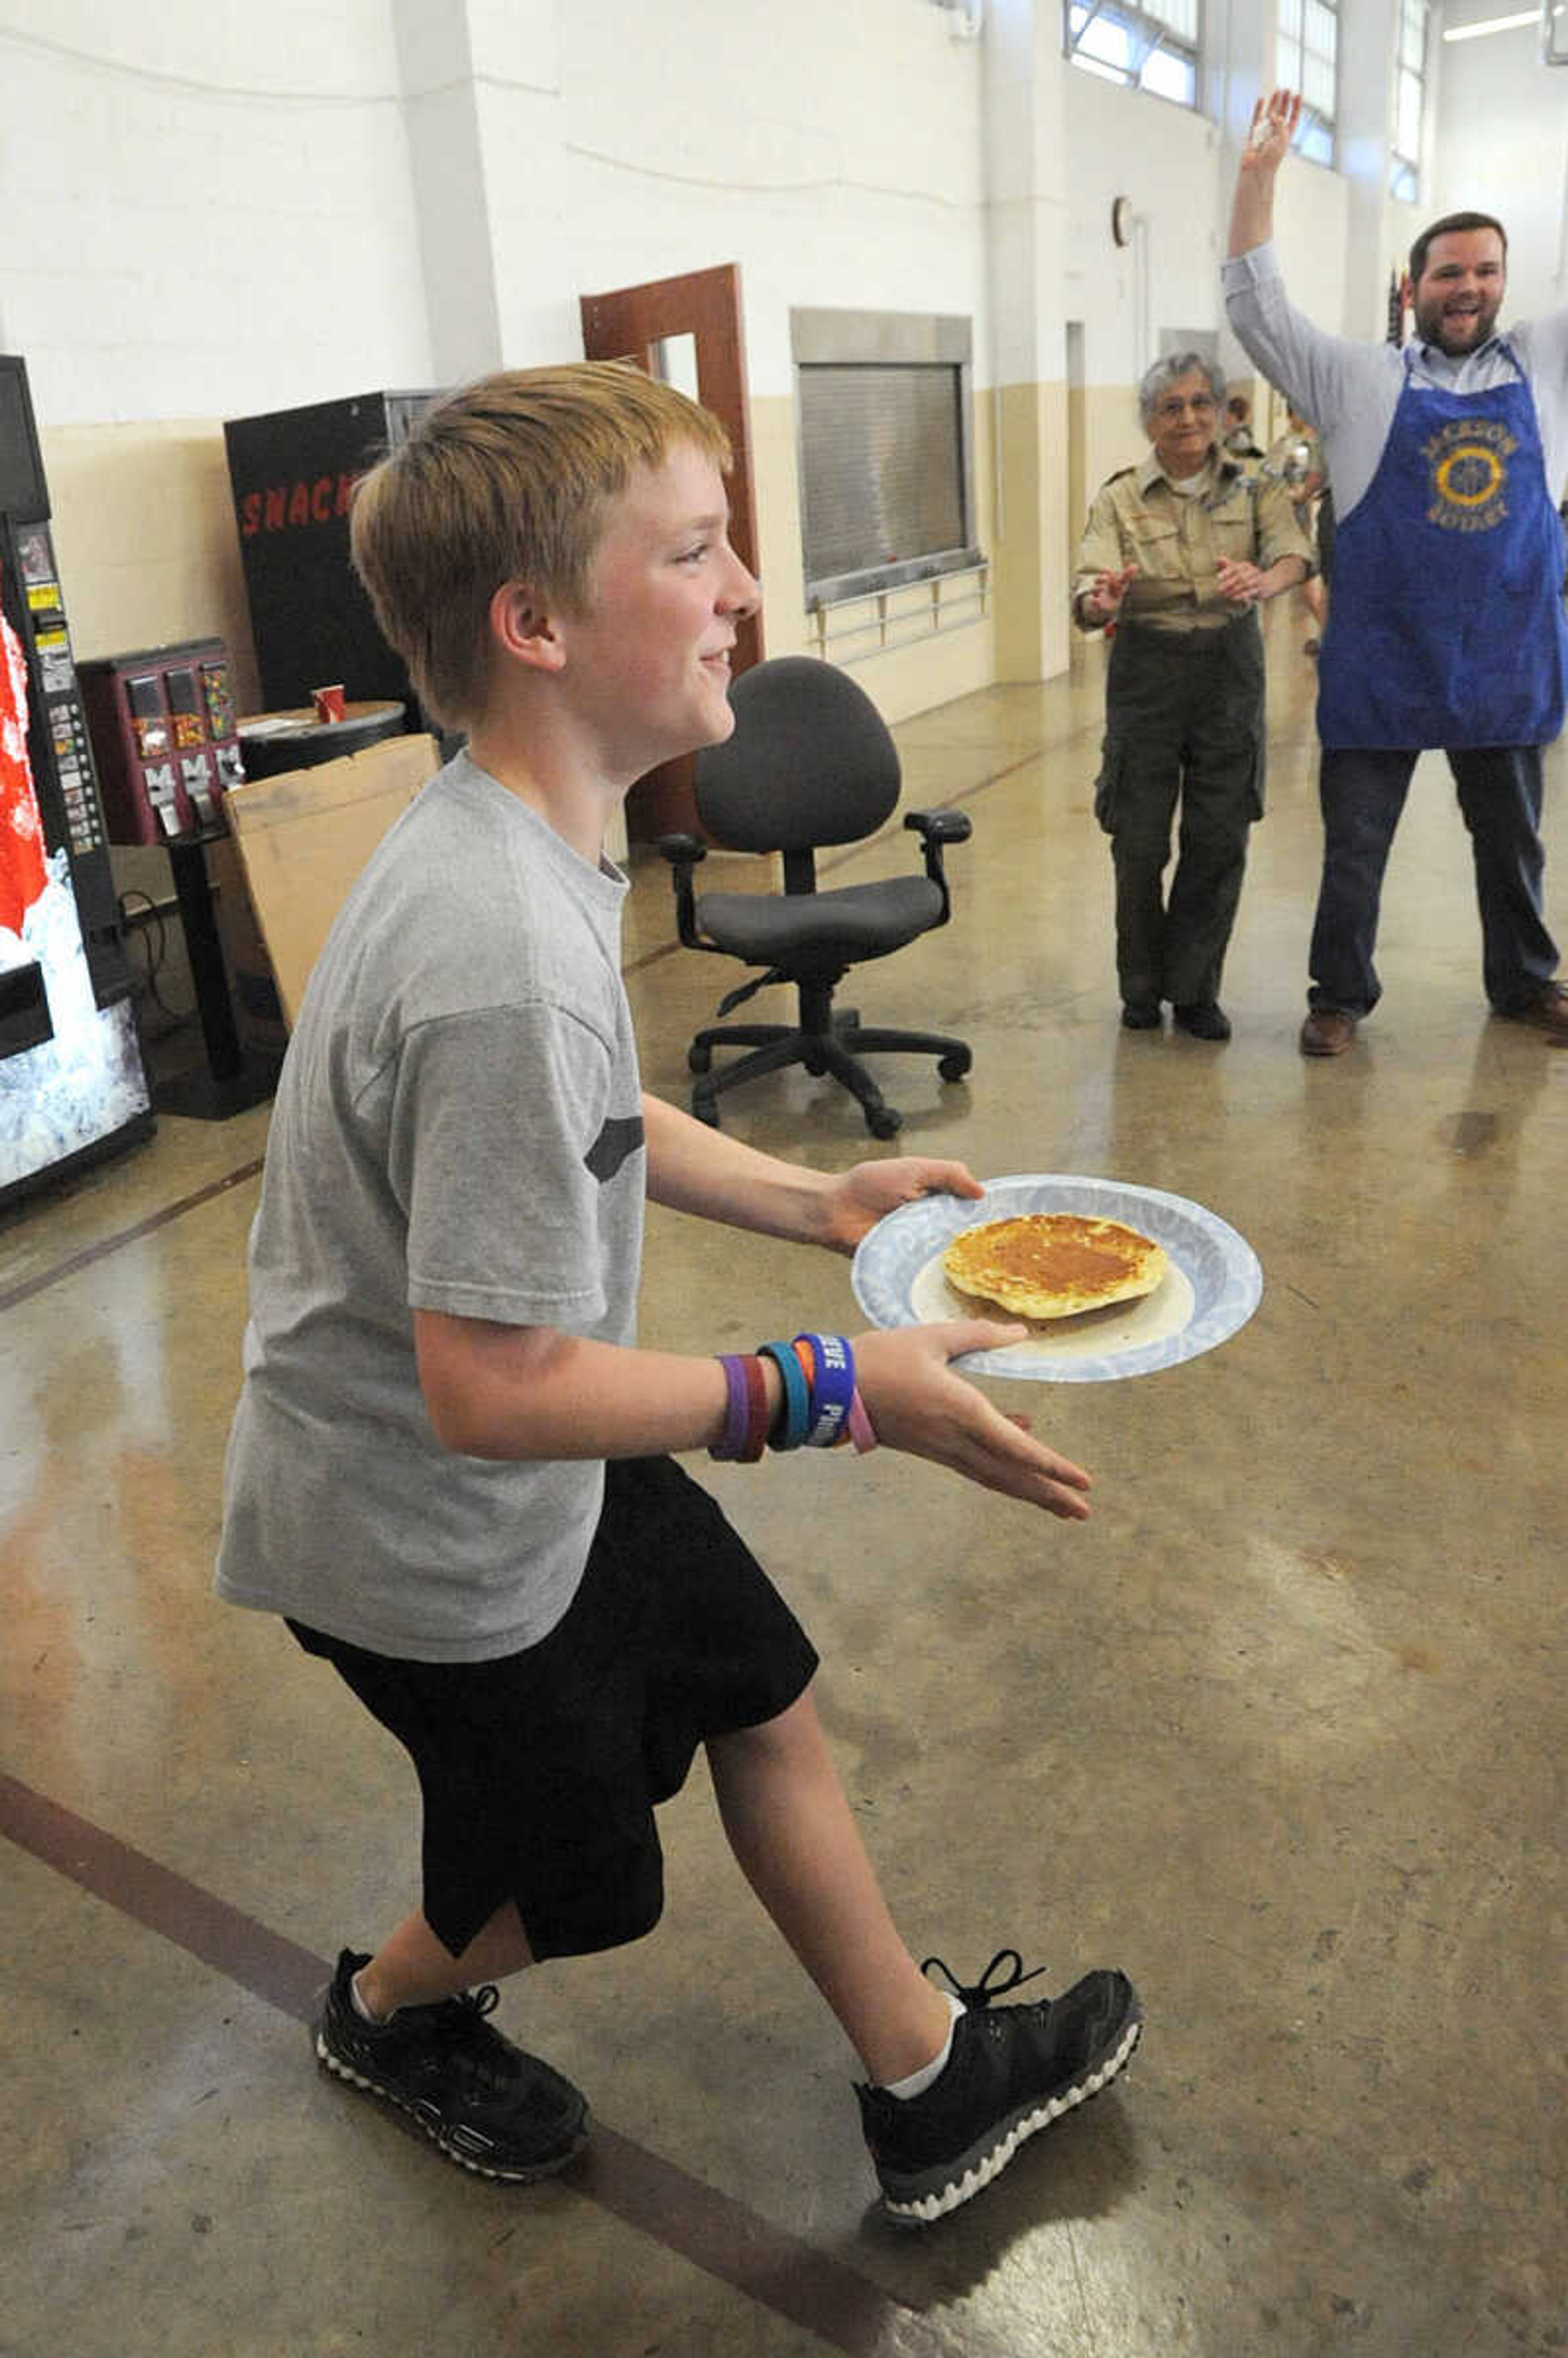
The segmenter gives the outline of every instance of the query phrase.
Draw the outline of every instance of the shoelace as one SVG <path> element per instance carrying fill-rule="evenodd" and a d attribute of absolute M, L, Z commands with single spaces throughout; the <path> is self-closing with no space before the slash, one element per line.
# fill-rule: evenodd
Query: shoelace
<path fill-rule="evenodd" d="M 962 1985 L 944 1960 L 933 1955 L 923 1961 L 921 1971 L 928 1974 L 934 1966 L 945 1976 L 953 1993 L 966 2007 L 985 2008 L 1027 1981 L 1045 1973 L 1045 1966 L 1024 1971 L 1020 1952 L 1011 1947 L 997 1951 L 976 1984 Z M 1000 1970 L 1006 1978 L 992 1980 Z"/>
<path fill-rule="evenodd" d="M 457 1994 L 433 2009 L 432 2029 L 447 2041 L 467 2045 L 470 2066 L 493 2089 L 504 2088 L 512 2077 L 510 2053 L 500 2034 L 490 2029 L 485 2018 L 495 2010 L 501 1995 L 496 1985 L 489 1984 Z"/>
<path fill-rule="evenodd" d="M 470 2028 L 475 2019 L 481 2020 L 494 2011 L 499 2002 L 500 1991 L 495 1984 L 488 1984 L 460 1993 L 442 2002 L 438 2010 L 452 2028 Z"/>

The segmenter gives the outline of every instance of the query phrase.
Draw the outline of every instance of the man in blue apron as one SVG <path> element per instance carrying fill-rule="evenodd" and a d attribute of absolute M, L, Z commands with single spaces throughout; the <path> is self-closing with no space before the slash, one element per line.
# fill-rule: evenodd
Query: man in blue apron
<path fill-rule="evenodd" d="M 1381 995 L 1374 957 L 1382 876 L 1419 752 L 1445 751 L 1472 844 L 1483 939 L 1483 981 L 1492 1009 L 1568 1045 L 1568 1002 L 1541 909 L 1541 747 L 1559 735 L 1568 693 L 1568 637 L 1558 496 L 1568 475 L 1568 310 L 1499 336 L 1494 331 L 1506 278 L 1506 233 L 1488 215 L 1454 213 L 1422 233 L 1411 252 L 1410 283 L 1416 333 L 1408 348 L 1350 342 L 1320 330 L 1288 303 L 1271 239 L 1274 181 L 1300 116 L 1300 98 L 1281 91 L 1258 104 L 1238 179 L 1224 281 L 1229 323 L 1256 366 L 1317 425 L 1337 512 L 1334 591 L 1320 655 L 1318 714 L 1325 850 L 1301 1049 L 1309 1055 L 1340 1055 Z"/>

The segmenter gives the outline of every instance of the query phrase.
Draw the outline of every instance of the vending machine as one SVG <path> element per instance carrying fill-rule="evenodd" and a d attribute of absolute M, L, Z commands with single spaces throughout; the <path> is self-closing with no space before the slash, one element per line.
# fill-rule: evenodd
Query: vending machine
<path fill-rule="evenodd" d="M 108 831 L 114 844 L 164 847 L 173 878 L 204 1052 L 204 1064 L 160 1075 L 154 1092 L 157 1109 L 200 1120 L 225 1120 L 273 1093 L 287 1036 L 275 987 L 230 836 L 225 796 L 247 776 L 225 643 L 216 636 L 85 659 L 79 669 Z"/>
<path fill-rule="evenodd" d="M 162 844 L 223 826 L 221 795 L 244 777 L 228 658 L 223 640 L 211 637 L 86 660 L 78 666 L 110 838 L 114 843 L 143 846 Z"/>
<path fill-rule="evenodd" d="M 402 703 L 409 730 L 427 727 L 403 662 L 383 638 L 368 599 L 351 567 L 349 513 L 354 484 L 388 449 L 400 444 L 437 395 L 430 390 L 370 393 L 227 421 L 223 432 L 254 648 L 265 706 L 270 712 L 309 708 L 316 687 L 341 682 L 349 701 L 388 700 Z"/>
<path fill-rule="evenodd" d="M 154 1123 L 131 1001 L 132 983 L 87 724 L 75 673 L 67 611 L 49 526 L 50 508 L 24 361 L 0 353 L 0 1203 L 75 1164 L 123 1148 L 149 1134 Z"/>

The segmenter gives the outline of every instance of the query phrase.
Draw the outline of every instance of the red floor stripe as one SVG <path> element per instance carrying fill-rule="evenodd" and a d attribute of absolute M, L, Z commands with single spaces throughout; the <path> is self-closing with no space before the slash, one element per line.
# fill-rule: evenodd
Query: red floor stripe
<path fill-rule="evenodd" d="M 0 1771 L 0 1832 L 34 1856 L 147 1929 L 168 1939 L 276 2008 L 305 2021 L 330 1968 L 308 1952 L 274 1933 L 156 1861 Z"/>
<path fill-rule="evenodd" d="M 955 2358 L 952 2339 L 848 2266 L 782 2230 L 597 2120 L 589 2147 L 559 2180 L 748 2299 L 807 2330 L 849 2358 Z M 325 1961 L 263 1926 L 137 1850 L 0 1771 L 0 1833 L 48 1866 L 290 2017 L 308 2021 L 330 1969 Z M 985 2347 L 967 2329 L 961 2345 L 965 2358 L 988 2358 Z"/>

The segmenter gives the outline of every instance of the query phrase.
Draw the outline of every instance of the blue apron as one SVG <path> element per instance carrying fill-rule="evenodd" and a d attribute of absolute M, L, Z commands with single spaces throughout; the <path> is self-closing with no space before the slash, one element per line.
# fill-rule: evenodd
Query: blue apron
<path fill-rule="evenodd" d="M 1325 748 L 1422 749 L 1542 745 L 1558 736 L 1568 695 L 1568 621 L 1563 611 L 1563 535 L 1547 484 L 1533 399 L 1522 380 L 1461 395 L 1413 384 L 1406 352 L 1405 383 L 1373 482 L 1347 517 L 1338 518 L 1327 625 L 1319 662 L 1318 729 Z"/>

